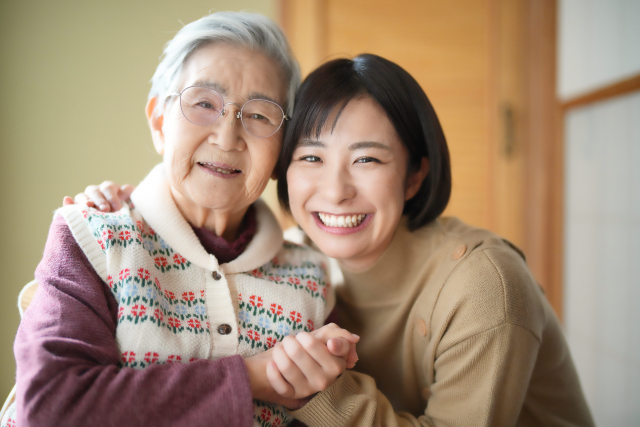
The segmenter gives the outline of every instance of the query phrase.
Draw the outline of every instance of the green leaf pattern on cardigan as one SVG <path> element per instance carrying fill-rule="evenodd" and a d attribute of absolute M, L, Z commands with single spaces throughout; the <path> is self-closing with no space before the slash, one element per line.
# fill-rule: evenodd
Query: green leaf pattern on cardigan
<path fill-rule="evenodd" d="M 107 257 L 116 252 L 144 249 L 149 257 L 145 262 L 121 263 L 116 272 L 109 269 L 108 284 L 118 303 L 118 328 L 126 324 L 128 328 L 149 324 L 179 339 L 184 335 L 206 338 L 206 348 L 213 337 L 208 319 L 205 289 L 193 289 L 176 292 L 175 288 L 164 286 L 165 282 L 172 283 L 172 277 L 191 271 L 195 266 L 183 256 L 175 251 L 147 224 L 131 208 L 131 213 L 104 213 L 91 209 L 83 209 L 82 213 L 85 223 Z M 310 248 L 286 243 L 278 255 L 266 264 L 245 274 L 257 283 L 268 281 L 274 289 L 281 289 L 276 295 L 289 295 L 289 298 L 278 298 L 271 294 L 260 292 L 262 287 L 238 287 L 238 352 L 247 357 L 272 347 L 285 336 L 315 329 L 314 318 L 318 321 L 317 313 L 307 313 L 293 307 L 289 301 L 294 299 L 312 301 L 325 307 L 329 284 L 325 279 L 326 267 L 323 262 L 308 261 Z M 188 363 L 199 358 L 192 354 L 125 348 L 121 347 L 120 367 L 142 369 L 157 363 Z M 287 425 L 291 419 L 283 408 L 255 400 L 254 425 L 266 427 Z"/>

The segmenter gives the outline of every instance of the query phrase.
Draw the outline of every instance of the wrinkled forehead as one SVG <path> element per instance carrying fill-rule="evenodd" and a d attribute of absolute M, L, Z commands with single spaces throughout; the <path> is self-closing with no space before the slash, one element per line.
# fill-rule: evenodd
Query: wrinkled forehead
<path fill-rule="evenodd" d="M 282 67 L 276 60 L 259 51 L 247 47 L 226 43 L 216 43 L 203 46 L 194 51 L 185 63 L 179 88 L 181 92 L 185 87 L 195 86 L 206 87 L 217 91 L 226 99 L 245 102 L 250 99 L 265 99 L 283 105 L 287 95 L 287 84 Z"/>

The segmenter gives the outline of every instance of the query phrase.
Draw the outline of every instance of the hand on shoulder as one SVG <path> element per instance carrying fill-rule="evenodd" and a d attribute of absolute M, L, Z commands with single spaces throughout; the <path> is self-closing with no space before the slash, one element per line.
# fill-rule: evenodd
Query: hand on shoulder
<path fill-rule="evenodd" d="M 105 181 L 98 186 L 94 185 L 87 186 L 84 192 L 76 195 L 74 199 L 68 196 L 63 197 L 63 206 L 74 204 L 84 204 L 89 207 L 94 207 L 99 210 L 105 212 L 117 211 L 122 207 L 122 203 L 128 201 L 135 187 L 128 184 L 121 186 L 111 181 Z"/>

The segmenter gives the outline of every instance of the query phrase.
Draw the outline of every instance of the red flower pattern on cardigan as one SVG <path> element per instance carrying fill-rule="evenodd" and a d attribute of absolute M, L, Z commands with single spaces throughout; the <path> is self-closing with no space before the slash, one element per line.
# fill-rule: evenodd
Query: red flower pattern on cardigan
<path fill-rule="evenodd" d="M 131 325 L 150 323 L 173 334 L 211 334 L 211 325 L 208 319 L 205 289 L 176 292 L 165 288 L 161 285 L 164 275 L 174 271 L 187 271 L 191 266 L 191 262 L 168 246 L 152 228 L 145 225 L 144 221 L 133 221 L 125 215 L 88 212 L 82 214 L 103 251 L 140 245 L 148 250 L 151 262 L 150 266 L 129 264 L 109 275 L 107 281 L 119 304 L 118 313 L 118 324 L 125 322 Z M 262 351 L 272 347 L 287 335 L 296 333 L 302 330 L 310 331 L 314 330 L 314 321 L 311 317 L 318 313 L 305 313 L 294 307 L 290 307 L 288 300 L 274 300 L 266 294 L 251 291 L 245 301 L 240 290 L 238 294 L 238 341 L 256 351 Z M 324 281 L 324 265 L 307 261 L 293 262 L 287 256 L 273 258 L 267 264 L 244 274 L 302 293 L 324 305 L 329 284 Z M 140 369 L 155 363 L 187 363 L 200 359 L 186 354 L 165 354 L 160 351 L 138 351 L 121 347 L 121 366 Z M 287 414 L 279 408 L 256 401 L 255 422 L 262 426 L 273 426 L 286 425 L 289 419 Z M 301 247 L 285 243 L 285 249 L 294 250 Z"/>

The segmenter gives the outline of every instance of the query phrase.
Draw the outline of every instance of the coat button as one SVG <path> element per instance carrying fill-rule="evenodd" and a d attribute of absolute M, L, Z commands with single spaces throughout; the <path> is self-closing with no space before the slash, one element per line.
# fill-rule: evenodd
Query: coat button
<path fill-rule="evenodd" d="M 427 328 L 426 323 L 423 319 L 419 319 L 416 323 L 416 329 L 419 334 L 423 337 L 425 337 L 427 333 Z"/>
<path fill-rule="evenodd" d="M 213 279 L 217 281 L 221 279 L 221 275 L 216 271 L 213 271 L 212 274 Z"/>
<path fill-rule="evenodd" d="M 467 249 L 466 245 L 462 244 L 464 245 L 460 245 L 454 252 L 452 256 L 454 260 L 458 260 L 459 259 L 465 254 Z"/>
<path fill-rule="evenodd" d="M 230 325 L 226 324 L 222 324 L 218 326 L 217 330 L 219 334 L 224 335 L 231 333 L 232 329 Z"/>

